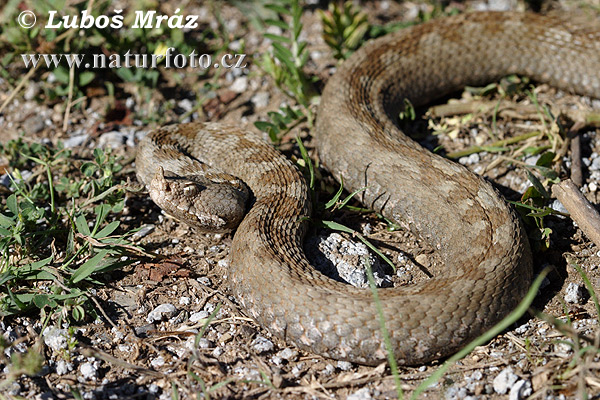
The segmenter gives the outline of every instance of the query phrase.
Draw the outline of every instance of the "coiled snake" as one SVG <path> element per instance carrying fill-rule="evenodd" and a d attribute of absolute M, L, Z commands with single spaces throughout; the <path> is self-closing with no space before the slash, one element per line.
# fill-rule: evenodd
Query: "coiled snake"
<path fill-rule="evenodd" d="M 515 72 L 578 94 L 600 97 L 600 30 L 597 25 L 585 28 L 533 14 L 484 12 L 465 14 L 436 20 L 368 42 L 338 69 L 323 91 L 315 131 L 320 161 L 350 190 L 367 187 L 361 195 L 363 204 L 396 221 L 401 220 L 439 251 L 445 263 L 445 274 L 413 286 L 379 289 L 386 324 L 397 361 L 401 364 L 417 364 L 451 354 L 510 312 L 525 294 L 532 277 L 531 255 L 527 239 L 514 212 L 488 183 L 459 165 L 426 151 L 402 133 L 394 123 L 405 98 L 418 106 L 468 85 L 481 85 Z M 309 265 L 301 248 L 306 225 L 302 217 L 311 215 L 307 185 L 294 164 L 256 136 L 238 128 L 211 123 L 195 123 L 163 127 L 151 133 L 140 143 L 136 162 L 138 177 L 149 187 L 152 198 L 168 212 L 193 225 L 207 224 L 218 230 L 231 229 L 242 216 L 241 211 L 250 193 L 251 207 L 234 234 L 229 275 L 231 288 L 248 313 L 275 335 L 303 349 L 332 358 L 373 365 L 387 358 L 372 293 L 329 279 Z M 214 186 L 213 181 L 225 182 L 225 186 Z"/>

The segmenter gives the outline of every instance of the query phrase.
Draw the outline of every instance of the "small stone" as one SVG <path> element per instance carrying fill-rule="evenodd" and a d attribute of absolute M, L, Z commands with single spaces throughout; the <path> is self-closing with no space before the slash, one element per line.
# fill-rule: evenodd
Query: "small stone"
<path fill-rule="evenodd" d="M 134 241 L 137 241 L 146 236 L 155 230 L 156 226 L 153 224 L 145 224 L 135 233 L 134 233 L 132 237 Z"/>
<path fill-rule="evenodd" d="M 237 93 L 242 93 L 246 91 L 248 87 L 248 78 L 245 76 L 240 76 L 234 80 L 231 86 L 230 85 L 230 90 Z"/>
<path fill-rule="evenodd" d="M 27 134 L 31 135 L 42 131 L 45 127 L 45 120 L 42 115 L 36 114 L 26 119 L 23 123 L 23 128 Z"/>
<path fill-rule="evenodd" d="M 458 162 L 463 165 L 472 165 L 476 164 L 480 162 L 480 157 L 478 153 L 473 153 L 471 155 L 459 158 Z"/>
<path fill-rule="evenodd" d="M 9 188 L 11 184 L 11 182 L 9 174 L 4 174 L 0 176 L 0 185 L 5 186 L 3 187 Z"/>
<path fill-rule="evenodd" d="M 258 354 L 269 352 L 273 350 L 274 346 L 273 342 L 261 335 L 258 335 L 253 341 L 251 345 Z"/>
<path fill-rule="evenodd" d="M 290 348 L 286 348 L 284 349 L 278 353 L 278 356 L 285 360 L 292 361 L 296 359 L 299 353 L 295 350 Z"/>
<path fill-rule="evenodd" d="M 76 135 L 73 135 L 63 141 L 63 146 L 66 148 L 74 148 L 83 145 L 88 138 L 90 136 L 87 134 L 80 134 Z"/>
<path fill-rule="evenodd" d="M 526 158 L 524 161 L 527 165 L 535 166 L 541 156 L 539 155 L 534 155 L 536 156 L 531 156 Z"/>
<path fill-rule="evenodd" d="M 337 368 L 338 368 L 343 371 L 348 371 L 352 369 L 352 363 L 351 363 L 347 361 L 338 361 L 337 364 Z"/>
<path fill-rule="evenodd" d="M 176 314 L 177 310 L 175 306 L 169 303 L 165 303 L 160 305 L 150 312 L 147 317 L 146 320 L 150 323 L 157 321 L 160 321 L 164 319 L 172 318 Z"/>
<path fill-rule="evenodd" d="M 573 346 L 566 343 L 559 342 L 554 344 L 554 351 L 556 355 L 563 358 L 567 358 L 573 351 Z"/>
<path fill-rule="evenodd" d="M 153 383 L 151 383 L 148 387 L 149 394 L 150 393 L 156 395 L 160 389 L 160 388 L 157 384 Z"/>
<path fill-rule="evenodd" d="M 65 361 L 66 360 L 58 360 L 55 366 L 56 373 L 59 375 L 64 375 L 68 373 L 73 370 L 73 364 Z"/>
<path fill-rule="evenodd" d="M 335 372 L 335 367 L 331 364 L 327 364 L 323 370 L 320 372 L 324 375 L 330 375 Z"/>
<path fill-rule="evenodd" d="M 79 368 L 79 370 L 83 377 L 87 380 L 95 380 L 96 378 L 97 372 L 97 368 L 94 364 L 90 362 L 87 362 L 82 364 Z"/>
<path fill-rule="evenodd" d="M 103 148 L 110 148 L 115 149 L 122 148 L 126 144 L 127 140 L 126 136 L 123 132 L 115 131 L 111 131 L 103 134 L 99 137 L 98 142 L 98 147 Z"/>
<path fill-rule="evenodd" d="M 209 317 L 209 313 L 206 311 L 202 310 L 202 311 L 192 313 L 189 318 L 190 322 L 195 323 L 206 319 Z"/>
<path fill-rule="evenodd" d="M 590 182 L 588 185 L 588 187 L 589 191 L 593 193 L 597 191 L 598 189 L 598 184 L 597 186 L 596 182 Z"/>
<path fill-rule="evenodd" d="M 220 357 L 223 353 L 224 351 L 222 347 L 216 347 L 212 352 L 212 356 L 216 358 Z"/>
<path fill-rule="evenodd" d="M 67 348 L 68 340 L 68 333 L 66 329 L 60 329 L 52 326 L 45 328 L 42 334 L 45 344 L 49 347 L 58 352 Z"/>
<path fill-rule="evenodd" d="M 304 364 L 303 362 L 299 362 L 292 368 L 291 372 L 295 377 L 299 377 L 302 372 L 303 372 Z"/>
<path fill-rule="evenodd" d="M 465 399 L 468 393 L 466 388 L 462 387 L 457 387 L 453 386 L 449 388 L 448 388 L 446 392 L 445 399 L 450 400 Z"/>
<path fill-rule="evenodd" d="M 200 277 L 196 279 L 197 281 L 198 282 L 203 285 L 209 287 L 211 286 L 211 282 L 210 278 L 206 277 Z"/>
<path fill-rule="evenodd" d="M 30 81 L 23 95 L 24 99 L 28 101 L 32 100 L 37 96 L 40 91 L 40 85 L 32 81 Z"/>
<path fill-rule="evenodd" d="M 227 259 L 222 259 L 217 262 L 217 265 L 222 268 L 227 268 L 229 265 L 229 260 Z"/>
<path fill-rule="evenodd" d="M 191 301 L 190 297 L 184 296 L 182 296 L 179 301 L 179 304 L 185 306 L 185 305 L 189 305 Z"/>
<path fill-rule="evenodd" d="M 589 165 L 589 170 L 592 171 L 596 171 L 600 170 L 600 157 L 595 157 L 591 163 L 590 167 Z"/>
<path fill-rule="evenodd" d="M 234 40 L 236 41 L 231 41 L 229 44 L 229 49 L 234 51 L 237 52 L 241 51 L 242 49 L 242 42 L 239 40 Z"/>
<path fill-rule="evenodd" d="M 372 396 L 369 388 L 363 388 L 349 395 L 346 399 L 349 400 L 368 400 L 372 399 Z"/>
<path fill-rule="evenodd" d="M 483 373 L 480 371 L 474 371 L 472 375 L 471 374 L 471 379 L 477 381 L 481 380 L 483 377 Z"/>
<path fill-rule="evenodd" d="M 551 205 L 550 207 L 554 210 L 563 213 L 568 213 L 568 211 L 564 206 L 559 200 L 555 200 Z"/>
<path fill-rule="evenodd" d="M 270 95 L 268 92 L 264 91 L 263 92 L 259 92 L 252 96 L 251 101 L 254 106 L 255 109 L 261 109 L 267 107 L 270 99 Z"/>
<path fill-rule="evenodd" d="M 518 400 L 528 398 L 532 393 L 532 386 L 529 380 L 520 380 L 514 384 L 509 393 L 509 400 Z"/>
<path fill-rule="evenodd" d="M 141 337 L 145 337 L 149 331 L 156 329 L 155 325 L 151 323 L 146 325 L 138 327 L 135 327 L 134 331 L 135 331 L 136 336 Z"/>
<path fill-rule="evenodd" d="M 186 112 L 188 112 L 192 110 L 193 106 L 194 105 L 190 99 L 181 99 L 177 104 L 178 108 L 179 107 Z"/>
<path fill-rule="evenodd" d="M 499 394 L 506 394 L 509 390 L 515 383 L 519 379 L 517 375 L 513 372 L 512 368 L 508 367 L 503 370 L 494 378 L 493 383 L 493 387 L 495 392 Z"/>
<path fill-rule="evenodd" d="M 564 298 L 567 303 L 578 304 L 582 304 L 584 297 L 583 287 L 575 283 L 570 282 L 565 290 L 565 294 Z"/>
<path fill-rule="evenodd" d="M 338 233 L 332 233 L 326 236 L 319 236 L 310 238 L 307 244 L 309 250 L 308 257 L 313 261 L 316 268 L 327 275 L 337 280 L 344 281 L 356 287 L 363 288 L 369 288 L 368 278 L 366 272 L 366 262 L 370 264 L 375 278 L 375 282 L 378 287 L 384 287 L 391 286 L 391 278 L 385 274 L 385 269 L 381 262 L 370 253 L 367 247 L 364 243 L 356 242 L 347 239 Z"/>
<path fill-rule="evenodd" d="M 163 366 L 165 363 L 164 357 L 160 356 L 157 356 L 159 357 L 153 359 L 151 362 L 152 367 L 157 368 Z"/>
<path fill-rule="evenodd" d="M 415 261 L 422 266 L 426 266 L 425 267 L 429 266 L 429 257 L 425 254 L 420 254 L 415 257 Z"/>

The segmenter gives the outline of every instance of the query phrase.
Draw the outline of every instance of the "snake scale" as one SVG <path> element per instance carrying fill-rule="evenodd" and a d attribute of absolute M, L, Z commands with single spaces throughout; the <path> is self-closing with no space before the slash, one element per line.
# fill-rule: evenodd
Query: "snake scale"
<path fill-rule="evenodd" d="M 394 353 L 399 364 L 420 364 L 452 353 L 507 315 L 526 293 L 532 277 L 532 260 L 527 238 L 514 212 L 489 183 L 459 165 L 426 151 L 401 132 L 395 123 L 405 97 L 417 107 L 468 85 L 482 85 L 511 73 L 521 74 L 577 94 L 600 97 L 600 30 L 597 25 L 582 27 L 534 14 L 505 12 L 481 12 L 441 18 L 368 42 L 339 67 L 324 89 L 314 133 L 321 162 L 349 190 L 368 188 L 360 194 L 362 203 L 394 221 L 400 221 L 439 251 L 445 263 L 445 273 L 420 284 L 378 290 Z M 230 230 L 243 218 L 234 235 L 230 256 L 229 285 L 239 301 L 251 316 L 273 334 L 305 350 L 331 358 L 375 365 L 387 358 L 372 292 L 332 280 L 314 269 L 303 255 L 303 239 L 311 209 L 306 182 L 293 163 L 251 132 L 210 122 L 165 126 L 147 135 L 139 145 L 136 163 L 138 178 L 146 184 L 154 201 L 176 217 L 198 227 L 207 224 L 216 230 Z M 247 215 L 238 210 L 249 203 Z"/>

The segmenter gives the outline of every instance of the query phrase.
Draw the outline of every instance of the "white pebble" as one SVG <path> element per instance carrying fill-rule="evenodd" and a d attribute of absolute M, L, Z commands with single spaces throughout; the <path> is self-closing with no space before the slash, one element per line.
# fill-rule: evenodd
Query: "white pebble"
<path fill-rule="evenodd" d="M 499 394 L 506 394 L 509 390 L 518 380 L 518 376 L 513 372 L 512 368 L 508 367 L 503 370 L 494 378 L 493 383 L 493 387 L 495 392 Z"/>
<path fill-rule="evenodd" d="M 564 298 L 567 303 L 580 304 L 583 300 L 583 287 L 575 283 L 570 282 L 565 290 L 565 294 Z"/>
<path fill-rule="evenodd" d="M 351 363 L 347 361 L 338 361 L 337 364 L 337 368 L 338 368 L 343 371 L 349 371 L 351 368 L 352 370 L 352 363 Z"/>
<path fill-rule="evenodd" d="M 245 75 L 240 77 L 236 78 L 230 87 L 230 90 L 237 93 L 242 93 L 246 91 L 248 87 L 248 79 Z"/>
<path fill-rule="evenodd" d="M 60 329 L 53 326 L 45 328 L 42 334 L 45 344 L 52 349 L 57 352 L 67 348 L 68 334 L 66 329 Z"/>
<path fill-rule="evenodd" d="M 157 368 L 163 366 L 165 363 L 164 357 L 160 356 L 159 356 L 151 361 L 151 365 L 155 368 Z"/>
<path fill-rule="evenodd" d="M 259 354 L 271 351 L 273 350 L 274 346 L 273 342 L 261 335 L 259 335 L 252 341 L 252 346 L 257 353 Z"/>
<path fill-rule="evenodd" d="M 94 380 L 96 379 L 97 369 L 91 362 L 85 362 L 87 363 L 83 363 L 80 367 L 79 370 L 83 377 L 88 380 Z"/>
<path fill-rule="evenodd" d="M 532 394 L 532 387 L 530 382 L 525 380 L 520 380 L 514 384 L 510 391 L 509 396 L 509 400 L 517 400 L 524 399 L 528 397 Z"/>
<path fill-rule="evenodd" d="M 159 321 L 173 317 L 176 314 L 177 310 L 175 306 L 169 303 L 165 303 L 160 305 L 150 312 L 147 316 L 146 320 L 150 323 L 157 321 Z"/>
<path fill-rule="evenodd" d="M 190 297 L 184 296 L 182 296 L 179 301 L 179 304 L 182 305 L 189 305 L 191 300 L 190 301 Z"/>
<path fill-rule="evenodd" d="M 346 399 L 349 400 L 368 400 L 372 399 L 372 396 L 370 392 L 369 388 L 363 388 L 349 395 Z"/>

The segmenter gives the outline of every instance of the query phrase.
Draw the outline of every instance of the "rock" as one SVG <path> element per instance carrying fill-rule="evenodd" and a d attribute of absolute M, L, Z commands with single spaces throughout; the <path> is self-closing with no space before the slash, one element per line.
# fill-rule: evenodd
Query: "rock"
<path fill-rule="evenodd" d="M 466 166 L 476 164 L 480 161 L 480 157 L 478 153 L 473 153 L 471 155 L 459 158 L 458 162 L 461 164 Z"/>
<path fill-rule="evenodd" d="M 132 240 L 137 241 L 141 239 L 149 234 L 155 230 L 156 226 L 153 224 L 144 224 L 139 230 L 132 235 Z"/>
<path fill-rule="evenodd" d="M 363 388 L 349 395 L 346 399 L 349 400 L 368 400 L 372 399 L 372 396 L 369 388 Z"/>
<path fill-rule="evenodd" d="M 192 313 L 189 318 L 189 321 L 193 323 L 195 323 L 206 319 L 209 317 L 209 313 L 207 311 L 201 310 L 202 311 Z"/>
<path fill-rule="evenodd" d="M 25 132 L 29 135 L 41 132 L 45 127 L 45 120 L 43 116 L 39 114 L 35 114 L 28 118 L 23 122 L 23 128 Z"/>
<path fill-rule="evenodd" d="M 196 279 L 197 281 L 198 282 L 203 285 L 209 287 L 211 286 L 211 282 L 210 278 L 206 277 L 200 277 Z"/>
<path fill-rule="evenodd" d="M 278 356 L 282 358 L 283 359 L 290 361 L 294 361 L 298 356 L 298 351 L 295 350 L 291 348 L 286 348 L 284 349 L 278 353 Z"/>
<path fill-rule="evenodd" d="M 184 296 L 182 296 L 179 300 L 179 304 L 184 306 L 189 305 L 191 301 L 190 297 Z"/>
<path fill-rule="evenodd" d="M 385 274 L 383 265 L 379 260 L 369 253 L 367 246 L 362 243 L 354 242 L 345 238 L 338 233 L 332 233 L 327 236 L 320 236 L 309 239 L 307 245 L 309 259 L 313 262 L 317 269 L 334 279 L 340 280 L 360 288 L 368 288 L 369 286 L 366 270 L 366 257 L 371 267 L 375 278 L 375 282 L 378 287 L 387 287 L 391 286 L 391 278 Z"/>
<path fill-rule="evenodd" d="M 63 146 L 66 148 L 74 148 L 83 145 L 90 135 L 86 134 L 75 134 L 77 135 L 72 135 L 68 138 L 63 141 Z"/>
<path fill-rule="evenodd" d="M 97 371 L 97 367 L 91 362 L 87 362 L 80 365 L 79 370 L 82 376 L 87 380 L 94 380 L 96 379 Z"/>
<path fill-rule="evenodd" d="M 528 398 L 532 393 L 532 386 L 529 380 L 518 380 L 513 386 L 510 391 L 509 396 L 509 400 L 518 400 Z"/>
<path fill-rule="evenodd" d="M 261 335 L 258 335 L 253 341 L 251 345 L 255 351 L 259 354 L 269 352 L 273 350 L 274 346 L 273 342 Z"/>
<path fill-rule="evenodd" d="M 30 81 L 23 95 L 24 99 L 28 101 L 32 100 L 39 94 L 40 90 L 40 86 L 37 82 Z"/>
<path fill-rule="evenodd" d="M 267 91 L 262 91 L 257 93 L 251 97 L 251 102 L 253 105 L 255 109 L 261 109 L 267 107 L 270 99 L 270 95 Z"/>
<path fill-rule="evenodd" d="M 64 360 L 58 360 L 55 366 L 56 373 L 59 375 L 64 375 L 68 373 L 73 370 L 73 364 Z"/>
<path fill-rule="evenodd" d="M 169 303 L 165 303 L 160 305 L 150 312 L 147 317 L 146 320 L 150 323 L 157 321 L 159 321 L 173 317 L 177 312 L 177 310 L 175 306 Z"/>
<path fill-rule="evenodd" d="M 568 211 L 564 206 L 559 200 L 555 200 L 551 205 L 550 207 L 556 211 L 563 213 L 568 213 Z"/>
<path fill-rule="evenodd" d="M 519 379 L 517 375 L 513 372 L 512 368 L 508 367 L 503 370 L 494 378 L 493 383 L 493 387 L 495 392 L 499 394 L 506 394 L 517 381 Z"/>
<path fill-rule="evenodd" d="M 151 360 L 150 364 L 151 364 L 153 368 L 158 368 L 164 365 L 165 363 L 164 357 L 160 356 L 157 357 Z"/>
<path fill-rule="evenodd" d="M 570 282 L 565 290 L 564 300 L 568 303 L 577 304 L 582 304 L 584 299 L 584 292 L 583 287 L 575 283 Z"/>
<path fill-rule="evenodd" d="M 352 363 L 351 363 L 347 361 L 338 361 L 337 364 L 337 368 L 338 368 L 343 371 L 348 371 L 352 369 Z"/>
<path fill-rule="evenodd" d="M 248 78 L 245 76 L 240 76 L 234 80 L 231 86 L 230 85 L 230 90 L 237 93 L 242 93 L 246 91 L 248 87 Z"/>
<path fill-rule="evenodd" d="M 44 343 L 56 352 L 60 352 L 62 350 L 67 349 L 68 341 L 68 333 L 66 329 L 60 329 L 53 326 L 45 328 L 42 334 L 44 338 Z"/>

